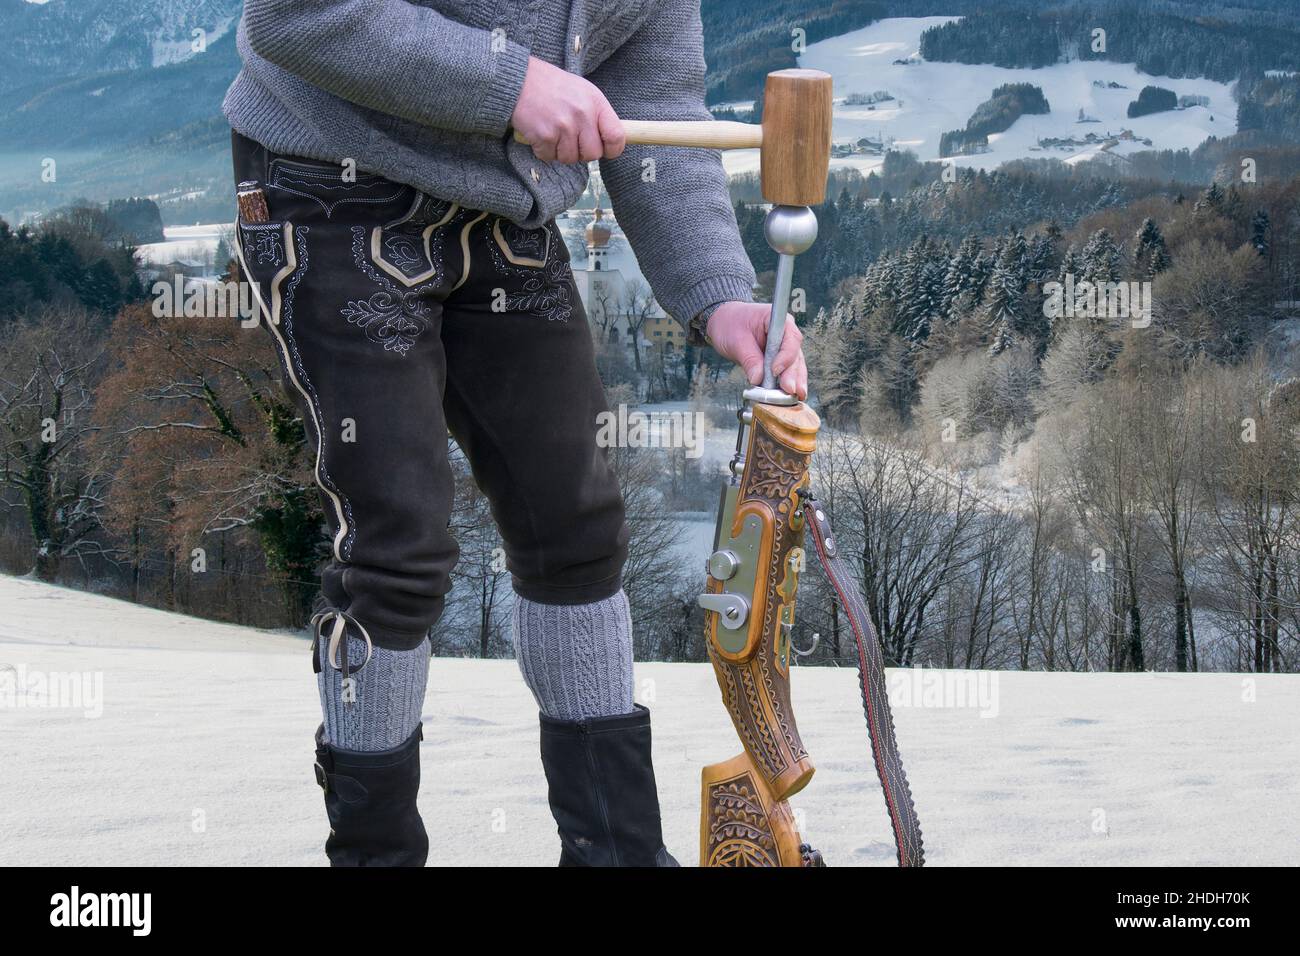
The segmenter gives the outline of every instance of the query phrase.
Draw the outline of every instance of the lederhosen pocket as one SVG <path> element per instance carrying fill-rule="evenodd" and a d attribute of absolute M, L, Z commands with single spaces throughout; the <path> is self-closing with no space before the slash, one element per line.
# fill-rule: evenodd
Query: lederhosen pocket
<path fill-rule="evenodd" d="M 241 263 L 270 322 L 277 323 L 283 313 L 285 289 L 306 266 L 306 250 L 303 240 L 312 228 L 347 228 L 348 223 L 377 221 L 398 217 L 417 206 L 424 197 L 413 187 L 391 181 L 378 175 L 318 161 L 274 156 L 266 164 L 264 177 L 239 183 L 238 243 Z"/>
<path fill-rule="evenodd" d="M 268 163 L 266 187 L 275 200 L 288 200 L 292 206 L 302 205 L 332 220 L 336 214 L 353 216 L 364 212 L 365 218 L 381 218 L 392 213 L 393 208 L 406 206 L 416 191 L 413 187 L 386 179 L 381 176 L 338 165 L 277 156 Z"/>
<path fill-rule="evenodd" d="M 448 276 L 446 257 L 449 230 L 444 227 L 461 218 L 462 209 L 455 203 L 417 192 L 411 206 L 405 214 L 384 224 L 372 226 L 367 236 L 366 245 L 371 261 L 407 289 L 431 282 L 445 283 Z"/>
<path fill-rule="evenodd" d="M 526 312 L 551 321 L 568 321 L 573 315 L 576 292 L 572 276 L 569 253 L 560 230 L 553 220 L 544 226 L 525 228 L 502 217 L 494 217 L 488 232 L 488 251 L 495 272 L 505 279 L 503 306 L 510 311 Z"/>
<path fill-rule="evenodd" d="M 278 322 L 282 311 L 284 283 L 299 269 L 298 239 L 290 222 L 272 220 L 264 191 L 257 181 L 245 181 L 238 184 L 238 205 L 236 254 L 245 280 L 251 283 L 255 299 L 266 321 Z"/>

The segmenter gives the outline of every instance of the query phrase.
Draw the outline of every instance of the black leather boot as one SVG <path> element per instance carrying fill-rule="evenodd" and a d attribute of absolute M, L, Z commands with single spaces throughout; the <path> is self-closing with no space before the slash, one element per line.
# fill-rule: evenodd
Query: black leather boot
<path fill-rule="evenodd" d="M 541 756 L 549 787 L 549 801 L 562 843 L 560 866 L 678 866 L 663 844 L 656 784 L 651 759 L 651 735 L 649 711 L 638 704 L 632 714 L 567 722 L 541 714 Z"/>
<path fill-rule="evenodd" d="M 316 733 L 316 778 L 325 793 L 325 804 L 331 828 L 325 849 L 332 866 L 425 866 L 429 840 L 416 805 L 420 778 L 419 745 L 422 738 L 422 724 L 399 747 L 379 752 L 357 752 L 338 749 L 324 742 L 324 725 Z"/>

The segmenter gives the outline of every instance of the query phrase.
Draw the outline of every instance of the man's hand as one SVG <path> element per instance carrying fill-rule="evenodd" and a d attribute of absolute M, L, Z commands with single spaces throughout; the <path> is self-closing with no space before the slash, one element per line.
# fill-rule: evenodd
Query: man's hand
<path fill-rule="evenodd" d="M 601 90 L 587 80 L 530 55 L 524 83 L 511 119 L 512 126 L 531 145 L 536 156 L 543 161 L 557 161 L 570 164 L 620 156 L 626 144 L 623 125 Z"/>
<path fill-rule="evenodd" d="M 707 336 L 715 351 L 740 365 L 751 385 L 760 385 L 763 377 L 763 360 L 771 308 L 769 304 L 736 302 L 722 303 L 708 318 Z M 803 334 L 788 314 L 781 347 L 773 364 L 773 372 L 782 390 L 802 400 L 807 398 L 807 370 L 801 346 Z"/>

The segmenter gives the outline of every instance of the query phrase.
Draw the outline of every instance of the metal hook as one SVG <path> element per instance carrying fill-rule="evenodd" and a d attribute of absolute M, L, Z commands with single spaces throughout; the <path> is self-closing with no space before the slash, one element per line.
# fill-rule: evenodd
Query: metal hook
<path fill-rule="evenodd" d="M 807 657 L 813 654 L 816 650 L 819 644 L 820 638 L 820 633 L 814 632 L 811 643 L 807 649 L 803 650 L 795 646 L 791 642 L 791 648 L 796 657 L 801 658 Z"/>

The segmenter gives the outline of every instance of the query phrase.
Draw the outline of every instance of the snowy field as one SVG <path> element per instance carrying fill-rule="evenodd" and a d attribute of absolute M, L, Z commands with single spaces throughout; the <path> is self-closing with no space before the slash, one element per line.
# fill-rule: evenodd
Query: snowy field
<path fill-rule="evenodd" d="M 324 811 L 311 771 L 311 734 L 319 718 L 306 641 L 296 636 L 220 625 L 15 578 L 0 577 L 0 689 L 69 673 L 83 676 L 90 694 L 56 709 L 5 690 L 0 702 L 0 862 L 12 864 L 274 865 L 323 863 Z M 925 834 L 927 857 L 932 865 L 1295 864 L 1300 838 L 1294 795 L 1300 790 L 1300 752 L 1293 733 L 1300 715 L 1300 678 L 1282 677 L 998 674 L 931 671 L 891 674 L 899 736 Z M 423 814 L 431 827 L 431 864 L 552 866 L 558 853 L 537 754 L 535 709 L 513 662 L 434 659 L 425 711 Z M 804 668 L 793 675 L 797 715 L 819 773 L 794 802 L 806 835 L 835 866 L 893 865 L 894 854 L 883 802 L 870 765 L 854 672 Z M 639 693 L 655 713 L 655 752 L 668 844 L 684 863 L 696 863 L 699 769 L 739 750 L 706 665 L 640 664 Z M 968 682 L 972 703 L 944 696 L 954 679 Z"/>
<path fill-rule="evenodd" d="M 229 242 L 233 237 L 233 224 L 228 223 L 164 227 L 164 241 L 142 244 L 136 248 L 136 259 L 143 266 L 168 264 L 177 260 L 187 260 L 214 266 L 212 260 L 220 240 L 224 238 Z"/>
<path fill-rule="evenodd" d="M 1095 154 L 1101 147 L 1090 145 L 1071 150 L 1032 150 L 1040 137 L 1084 139 L 1090 131 L 1100 137 L 1130 129 L 1136 137 L 1152 139 L 1152 146 L 1123 142 L 1113 151 L 1120 154 L 1145 149 L 1193 149 L 1211 135 L 1222 137 L 1236 132 L 1236 108 L 1228 85 L 1201 78 L 1172 79 L 1139 73 L 1135 65 L 1102 61 L 1076 61 L 1039 69 L 1010 69 L 988 65 L 928 62 L 919 58 L 920 37 L 924 30 L 956 17 L 888 18 L 858 30 L 809 45 L 798 65 L 830 72 L 834 78 L 833 135 L 835 142 L 851 142 L 863 137 L 892 139 L 896 149 L 913 151 L 921 161 L 938 160 L 940 135 L 948 130 L 963 129 L 976 108 L 1004 83 L 1027 82 L 1041 87 L 1051 107 L 1051 114 L 1023 116 L 1005 133 L 990 135 L 990 152 L 953 158 L 956 165 L 991 169 L 1013 158 L 1052 157 L 1075 163 Z M 1210 105 L 1128 119 L 1126 109 L 1145 85 L 1161 86 L 1177 93 L 1207 96 Z M 727 170 L 732 173 L 758 170 L 758 150 L 724 153 Z M 851 93 L 869 94 L 881 89 L 895 97 L 869 110 L 867 106 L 845 106 L 842 98 Z M 832 160 L 832 167 L 857 167 L 865 174 L 883 163 L 881 156 L 860 155 Z M 1094 88 L 1093 81 L 1119 83 L 1127 89 Z M 1080 108 L 1097 123 L 1077 123 Z M 912 60 L 908 65 L 896 65 L 894 60 Z"/>

